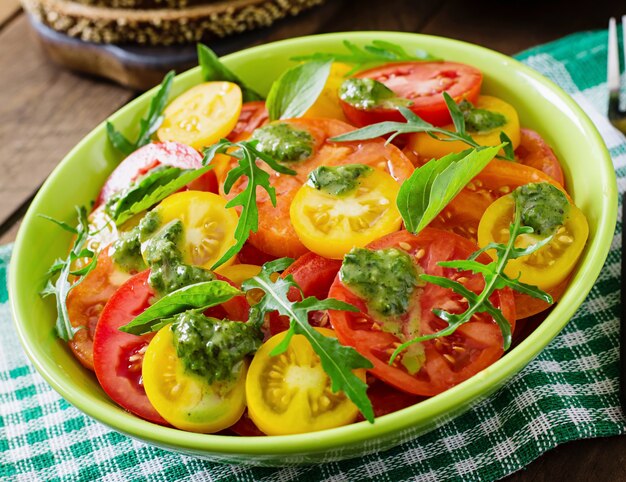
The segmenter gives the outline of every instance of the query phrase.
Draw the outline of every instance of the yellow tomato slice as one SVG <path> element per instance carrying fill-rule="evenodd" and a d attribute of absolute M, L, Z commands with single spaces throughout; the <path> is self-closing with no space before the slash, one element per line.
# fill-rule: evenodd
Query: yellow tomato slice
<path fill-rule="evenodd" d="M 332 118 L 347 122 L 339 101 L 338 92 L 339 88 L 349 72 L 352 70 L 352 67 L 344 63 L 334 62 L 331 67 L 329 75 L 322 91 L 315 102 L 302 116 L 306 118 Z"/>
<path fill-rule="evenodd" d="M 182 430 L 204 433 L 213 433 L 227 428 L 235 423 L 242 415 L 246 406 L 245 395 L 245 379 L 248 367 L 244 365 L 237 380 L 210 385 L 200 376 L 186 369 L 182 360 L 177 356 L 173 340 L 171 325 L 167 325 L 158 332 L 148 345 L 143 359 L 142 378 L 146 393 L 150 402 L 161 416 L 173 426 Z"/>
<path fill-rule="evenodd" d="M 259 274 L 261 270 L 261 266 L 249 264 L 233 264 L 235 265 L 223 266 L 223 265 L 216 269 L 216 273 L 217 273 L 227 278 L 235 284 L 240 287 L 243 282 Z"/>
<path fill-rule="evenodd" d="M 165 109 L 163 122 L 156 134 L 161 141 L 177 141 L 191 146 L 198 149 L 211 145 L 228 134 L 234 127 L 240 114 L 242 103 L 242 93 L 238 85 L 228 82 L 206 82 L 193 87 L 174 99 Z"/>
<path fill-rule="evenodd" d="M 485 132 L 470 132 L 471 137 L 480 145 L 489 146 L 501 144 L 500 133 L 505 132 L 513 144 L 513 150 L 520 144 L 520 127 L 518 115 L 514 107 L 499 98 L 483 95 L 478 98 L 475 107 L 481 109 L 501 114 L 506 118 L 506 124 Z M 422 158 L 426 160 L 433 158 L 439 158 L 453 152 L 460 152 L 470 147 L 461 141 L 443 141 L 435 139 L 423 132 L 409 135 L 408 147 Z M 447 130 L 455 131 L 453 124 L 442 127 Z"/>
<path fill-rule="evenodd" d="M 588 223 L 582 211 L 572 203 L 563 225 L 557 229 L 551 242 L 530 255 L 508 261 L 505 271 L 506 275 L 512 278 L 520 277 L 520 281 L 537 286 L 545 291 L 553 289 L 567 278 L 574 268 L 584 248 L 588 235 Z M 509 228 L 514 216 L 515 203 L 512 193 L 498 199 L 489 206 L 481 218 L 478 230 L 478 243 L 481 248 L 491 242 L 507 243 L 509 239 Z M 517 238 L 516 247 L 526 247 L 544 238 L 531 234 L 524 234 Z M 494 256 L 494 252 L 486 251 L 490 255 Z"/>
<path fill-rule="evenodd" d="M 400 228 L 402 220 L 396 205 L 396 199 L 400 186 L 389 174 L 376 169 L 360 178 L 360 185 L 353 191 L 345 195 L 336 196 L 315 188 L 305 183 L 296 194 L 290 208 L 290 216 L 292 224 L 301 242 L 311 251 L 328 258 L 340 259 L 354 247 L 362 247 L 375 240 Z"/>
<path fill-rule="evenodd" d="M 246 388 L 249 416 L 261 431 L 269 435 L 279 435 L 312 432 L 345 425 L 354 421 L 358 413 L 357 407 L 341 392 L 333 393 L 331 389 L 331 381 L 321 365 L 321 361 L 307 340 L 303 335 L 293 335 L 286 352 L 273 357 L 269 353 L 284 339 L 285 331 L 269 339 L 256 353 L 250 366 L 246 382 Z M 334 331 L 322 328 L 315 328 L 325 336 L 336 337 Z M 364 380 L 365 370 L 356 370 L 357 375 Z"/>
<path fill-rule="evenodd" d="M 238 216 L 234 208 L 226 208 L 226 200 L 214 193 L 195 191 L 186 191 L 171 195 L 160 203 L 155 209 L 158 214 L 162 227 L 173 221 L 180 220 L 183 225 L 183 239 L 179 247 L 183 254 L 183 261 L 188 264 L 210 269 L 236 241 L 234 235 L 238 220 Z M 234 258 L 226 262 L 232 264 Z"/>

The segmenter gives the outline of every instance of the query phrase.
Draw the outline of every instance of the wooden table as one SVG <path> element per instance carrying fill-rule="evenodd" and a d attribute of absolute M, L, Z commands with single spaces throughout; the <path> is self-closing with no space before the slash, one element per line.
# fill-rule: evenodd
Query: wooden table
<path fill-rule="evenodd" d="M 29 31 L 28 21 L 19 8 L 18 0 L 0 0 L 0 173 L 0 244 L 14 240 L 20 220 L 35 192 L 53 168 L 80 139 L 113 112 L 138 94 L 106 82 L 80 76 L 61 70 L 43 57 Z M 314 33 L 357 30 L 392 30 L 425 33 L 450 37 L 472 42 L 509 54 L 582 30 L 605 28 L 609 17 L 626 14 L 626 7 L 613 0 L 597 0 L 583 12 L 576 10 L 575 2 L 555 0 L 485 0 L 470 2 L 463 0 L 328 0 L 327 4 L 298 18 L 284 21 L 263 33 L 263 42 Z M 524 470 L 508 478 L 509 481 L 552 481 L 567 478 L 570 482 L 593 480 L 626 480 L 626 436 L 573 442 L 547 453 Z"/>

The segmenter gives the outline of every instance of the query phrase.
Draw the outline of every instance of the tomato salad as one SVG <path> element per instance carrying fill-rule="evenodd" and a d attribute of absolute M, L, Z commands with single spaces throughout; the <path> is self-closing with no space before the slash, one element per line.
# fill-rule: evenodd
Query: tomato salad
<path fill-rule="evenodd" d="M 588 238 L 587 220 L 566 191 L 560 161 L 540 134 L 520 125 L 515 106 L 481 91 L 482 73 L 472 66 L 405 52 L 401 46 L 375 41 L 364 49 L 348 43 L 349 54 L 318 54 L 304 58 L 275 81 L 266 101 L 242 82 L 203 45 L 198 49 L 205 80 L 170 101 L 171 74 L 160 86 L 133 142 L 107 124 L 111 144 L 126 155 L 101 188 L 90 213 L 80 207 L 78 228 L 57 222 L 75 235 L 68 257 L 54 265 L 46 292 L 57 297 L 57 331 L 85 368 L 93 371 L 105 392 L 121 407 L 148 421 L 193 432 L 250 435 L 279 435 L 328 429 L 400 410 L 461 383 L 498 360 L 519 337 L 515 325 L 533 316 L 543 316 L 564 291 Z M 354 53 L 368 51 L 367 65 Z"/>

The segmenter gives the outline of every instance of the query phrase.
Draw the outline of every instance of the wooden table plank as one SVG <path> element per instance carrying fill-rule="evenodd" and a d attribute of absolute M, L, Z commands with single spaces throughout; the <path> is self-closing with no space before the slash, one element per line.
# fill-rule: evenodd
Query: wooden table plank
<path fill-rule="evenodd" d="M 0 104 L 0 161 L 2 165 L 2 174 L 0 178 L 0 225 L 4 222 L 16 208 L 26 201 L 68 151 L 96 125 L 134 96 L 131 91 L 110 84 L 79 76 L 63 71 L 45 59 L 30 36 L 26 17 L 22 15 L 0 32 L 0 63 L 3 67 L 0 79 L 0 90 L 2 97 Z"/>
<path fill-rule="evenodd" d="M 0 0 L 0 28 L 14 16 L 21 8 L 19 0 Z"/>

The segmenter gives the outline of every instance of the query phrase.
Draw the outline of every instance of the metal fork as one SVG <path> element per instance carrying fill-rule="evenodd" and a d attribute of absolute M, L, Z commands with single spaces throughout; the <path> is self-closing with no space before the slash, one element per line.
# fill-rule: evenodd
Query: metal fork
<path fill-rule="evenodd" d="M 620 90 L 621 86 L 618 37 L 615 18 L 610 18 L 609 23 L 608 38 L 607 84 L 609 91 L 608 116 L 611 123 L 622 132 L 626 133 L 626 110 L 620 110 Z M 622 18 L 622 28 L 624 51 L 624 60 L 626 65 L 626 14 Z"/>

